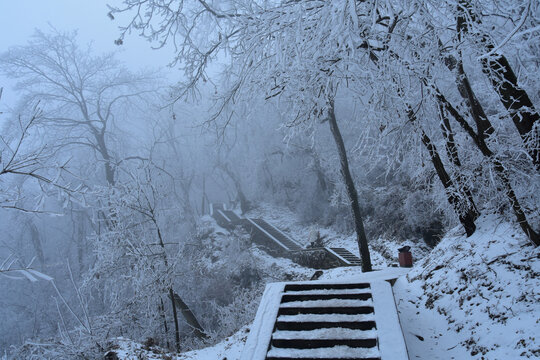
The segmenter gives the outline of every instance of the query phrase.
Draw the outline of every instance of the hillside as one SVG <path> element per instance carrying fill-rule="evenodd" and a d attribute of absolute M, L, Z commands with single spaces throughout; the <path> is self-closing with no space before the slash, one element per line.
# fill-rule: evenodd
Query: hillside
<path fill-rule="evenodd" d="M 540 279 L 540 254 L 514 226 L 494 216 L 481 218 L 477 232 L 467 239 L 459 228 L 452 229 L 430 253 L 423 246 L 411 244 L 417 261 L 409 273 L 398 280 L 393 288 L 410 359 L 503 359 L 534 358 L 540 355 L 540 340 L 536 334 L 540 333 Z M 249 331 L 249 324 L 213 346 L 181 354 L 171 358 L 196 360 L 217 359 L 238 360 Z M 251 215 L 263 217 L 298 239 L 306 241 L 310 230 L 299 224 L 292 213 L 265 204 Z M 301 267 L 287 259 L 271 257 L 253 246 L 252 253 L 261 268 L 271 268 L 276 274 L 276 282 L 281 273 L 288 273 L 291 281 L 308 279 L 315 270 Z M 152 353 L 140 345 L 123 339 L 116 342 L 121 348 L 115 351 L 120 359 L 135 359 L 143 354 L 150 359 L 168 359 L 172 354 Z M 372 250 L 375 267 L 380 270 L 393 262 L 388 257 L 401 245 L 379 239 L 374 241 Z M 344 236 L 329 229 L 320 229 L 321 234 L 326 236 L 327 246 L 341 246 L 355 252 L 354 236 Z M 355 276 L 361 269 L 354 267 L 344 267 L 324 271 L 320 279 L 329 280 Z M 225 231 L 215 226 L 216 231 Z"/>

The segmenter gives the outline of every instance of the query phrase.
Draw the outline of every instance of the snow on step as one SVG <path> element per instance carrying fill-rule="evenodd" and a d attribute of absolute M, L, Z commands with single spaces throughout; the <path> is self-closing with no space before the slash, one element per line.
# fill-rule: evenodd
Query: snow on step
<path fill-rule="evenodd" d="M 315 358 L 322 359 L 326 358 L 349 359 L 374 358 L 380 357 L 377 348 L 355 348 L 342 345 L 338 345 L 338 346 L 322 348 L 304 349 L 278 348 L 272 347 L 266 356 L 268 357 L 296 359 Z"/>
<path fill-rule="evenodd" d="M 285 322 L 362 322 L 373 321 L 375 318 L 374 314 L 299 314 L 295 315 L 279 315 L 276 321 Z"/>
<path fill-rule="evenodd" d="M 368 306 L 373 304 L 371 299 L 366 300 L 344 299 L 331 299 L 327 300 L 317 300 L 295 301 L 287 302 L 281 304 L 281 308 L 312 308 L 327 307 L 355 307 Z"/>
<path fill-rule="evenodd" d="M 356 330 L 344 328 L 325 328 L 321 329 L 311 330 L 294 331 L 278 330 L 274 332 L 272 338 L 275 339 L 282 339 L 321 340 L 353 339 L 373 339 L 377 337 L 377 332 L 374 330 Z"/>
<path fill-rule="evenodd" d="M 287 291 L 283 294 L 288 295 L 321 295 L 319 294 L 326 295 L 338 295 L 361 294 L 365 294 L 371 292 L 370 288 L 360 288 L 358 289 L 325 289 L 307 290 L 291 291 Z"/>
<path fill-rule="evenodd" d="M 374 274 L 365 274 L 348 282 L 327 283 L 323 281 L 269 284 L 267 288 L 240 360 L 315 360 L 319 359 L 378 360 L 407 360 L 408 358 L 390 283 L 384 280 L 398 277 L 392 268 L 387 271 Z"/>

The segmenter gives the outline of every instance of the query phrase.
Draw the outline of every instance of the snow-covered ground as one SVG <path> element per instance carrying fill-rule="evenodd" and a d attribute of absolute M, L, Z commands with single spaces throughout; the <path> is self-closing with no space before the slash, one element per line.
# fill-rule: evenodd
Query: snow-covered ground
<path fill-rule="evenodd" d="M 493 216 L 479 218 L 478 228 L 474 235 L 468 238 L 450 233 L 424 260 L 417 264 L 407 276 L 398 280 L 394 287 L 394 291 L 404 333 L 411 359 L 505 359 L 540 358 L 540 277 L 540 250 L 533 247 L 519 229 Z"/>
<path fill-rule="evenodd" d="M 393 289 L 403 331 L 410 359 L 505 359 L 540 358 L 540 265 L 540 251 L 532 246 L 518 228 L 494 216 L 479 218 L 477 232 L 467 239 L 462 233 L 461 228 L 456 228 L 449 232 L 434 250 L 428 253 L 425 247 L 408 243 L 413 246 L 413 254 L 424 256 L 407 275 L 399 278 Z M 118 341 L 119 348 L 116 352 L 119 359 L 146 359 L 235 360 L 239 359 L 249 332 L 249 324 L 214 346 L 177 355 L 152 352 L 124 339 Z M 294 214 L 289 211 L 265 205 L 250 213 L 250 217 L 261 217 L 280 228 L 303 244 L 307 244 L 313 228 L 307 228 L 298 223 Z M 264 267 L 287 272 L 292 280 L 307 280 L 315 270 L 302 267 L 286 259 L 272 257 L 253 247 L 253 254 Z M 397 248 L 403 245 L 378 239 L 373 242 L 372 255 L 375 268 L 384 268 L 398 259 L 391 259 L 393 253 L 397 258 Z M 357 254 L 354 234 L 343 236 L 329 229 L 315 229 L 326 236 L 326 245 L 345 248 Z M 325 270 L 320 280 L 340 280 L 360 275 L 359 267 L 343 267 L 338 269 Z"/>
<path fill-rule="evenodd" d="M 116 354 L 116 358 L 112 357 L 105 359 L 116 360 L 141 360 L 139 359 L 150 360 L 206 360 L 239 359 L 249 332 L 249 326 L 245 326 L 236 333 L 213 346 L 176 355 L 165 352 L 158 348 L 154 347 L 147 347 L 129 340 L 121 338 L 112 340 L 117 345 L 111 350 Z"/>

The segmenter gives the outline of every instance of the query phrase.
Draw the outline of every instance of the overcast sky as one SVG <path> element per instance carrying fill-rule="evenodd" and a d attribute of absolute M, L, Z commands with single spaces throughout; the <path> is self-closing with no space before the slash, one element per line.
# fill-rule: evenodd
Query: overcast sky
<path fill-rule="evenodd" d="M 78 29 L 81 42 L 86 43 L 92 41 L 97 52 L 120 51 L 118 58 L 126 63 L 128 67 L 134 70 L 145 67 L 157 67 L 166 66 L 172 59 L 172 49 L 152 50 L 150 43 L 134 34 L 127 38 L 123 46 L 119 47 L 113 44 L 119 35 L 118 26 L 125 24 L 120 17 L 113 21 L 107 17 L 108 9 L 106 4 L 119 5 L 122 0 L 0 0 L 0 53 L 15 45 L 24 45 L 35 30 L 39 29 L 46 31 L 52 26 L 61 31 L 74 30 Z M 0 77 L 0 87 L 4 87 L 4 94 L 0 106 L 2 108 L 13 103 L 16 99 L 16 95 L 10 89 L 10 83 L 4 78 Z"/>

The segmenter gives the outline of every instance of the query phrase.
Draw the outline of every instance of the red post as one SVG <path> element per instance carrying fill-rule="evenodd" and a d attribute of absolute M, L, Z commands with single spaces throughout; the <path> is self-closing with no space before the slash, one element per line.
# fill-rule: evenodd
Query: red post
<path fill-rule="evenodd" d="M 399 263 L 400 267 L 412 267 L 413 265 L 412 256 L 411 252 L 407 251 L 408 252 L 400 252 L 399 255 Z"/>

